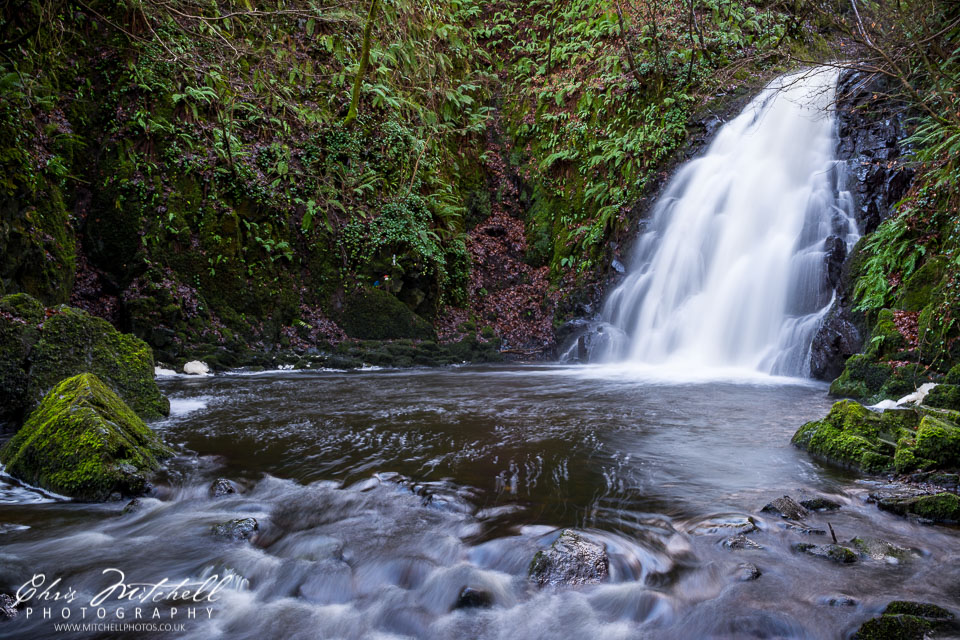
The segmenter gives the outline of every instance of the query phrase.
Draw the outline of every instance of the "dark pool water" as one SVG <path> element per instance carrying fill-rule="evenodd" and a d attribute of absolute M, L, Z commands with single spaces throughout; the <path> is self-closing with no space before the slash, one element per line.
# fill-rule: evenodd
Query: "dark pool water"
<path fill-rule="evenodd" d="M 290 372 L 163 379 L 160 386 L 173 400 L 174 416 L 153 426 L 181 452 L 141 511 L 122 516 L 123 503 L 88 505 L 52 500 L 6 482 L 0 491 L 0 590 L 11 593 L 39 572 L 76 591 L 69 622 L 81 622 L 79 607 L 113 582 L 103 569 L 121 569 L 129 582 L 201 582 L 210 576 L 233 577 L 192 619 L 173 601 L 141 605 L 151 624 L 173 624 L 157 632 L 105 627 L 83 631 L 58 630 L 65 604 L 53 601 L 48 620 L 37 612 L 0 625 L 0 638 L 129 637 L 251 638 L 843 638 L 894 599 L 924 600 L 960 612 L 960 530 L 922 526 L 879 511 L 864 499 L 874 484 L 817 463 L 788 444 L 798 425 L 823 415 L 831 405 L 824 386 L 797 380 L 737 377 L 733 381 L 668 379 L 656 372 L 620 369 L 518 366 L 346 372 Z M 840 511 L 812 514 L 803 524 L 817 529 L 831 524 L 841 542 L 858 535 L 879 538 L 910 550 L 898 560 L 866 558 L 847 566 L 793 552 L 795 541 L 827 542 L 829 537 L 804 533 L 760 508 L 785 493 L 799 499 L 822 495 L 842 504 Z M 548 546 L 565 527 L 606 545 L 610 558 L 610 581 L 587 587 L 536 589 L 525 576 L 535 551 Z M 245 515 L 257 518 L 261 529 L 253 543 L 226 543 L 210 535 L 211 525 Z M 763 549 L 730 550 L 720 543 L 734 532 L 722 525 L 751 517 L 759 528 L 748 536 Z M 100 623 L 134 623 L 134 603 L 107 599 Z M 488 592 L 492 608 L 453 609 L 463 586 Z M 244 491 L 214 500 L 207 489 L 218 476 L 234 480 Z M 739 581 L 741 563 L 752 563 L 763 573 L 757 580 Z"/>

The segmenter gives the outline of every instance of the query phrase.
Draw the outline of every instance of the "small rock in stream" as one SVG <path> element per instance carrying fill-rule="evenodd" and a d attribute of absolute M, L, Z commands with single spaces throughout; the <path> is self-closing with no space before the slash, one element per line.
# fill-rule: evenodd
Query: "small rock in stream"
<path fill-rule="evenodd" d="M 217 498 L 237 493 L 237 489 L 234 483 L 224 478 L 217 478 L 211 485 L 209 491 L 210 497 Z"/>
<path fill-rule="evenodd" d="M 750 549 L 761 550 L 765 548 L 762 545 L 754 541 L 743 534 L 739 534 L 726 538 L 722 543 L 723 547 L 733 550 L 743 550 Z"/>
<path fill-rule="evenodd" d="M 0 620 L 8 620 L 17 617 L 19 612 L 16 606 L 16 599 L 9 595 L 5 594 L 0 594 Z"/>
<path fill-rule="evenodd" d="M 762 512 L 773 513 L 790 520 L 801 520 L 810 514 L 805 508 L 788 496 L 784 496 L 774 500 L 763 507 Z"/>
<path fill-rule="evenodd" d="M 488 592 L 467 586 L 462 589 L 454 606 L 454 609 L 473 608 L 487 608 L 493 606 L 493 596 Z"/>
<path fill-rule="evenodd" d="M 698 524 L 689 531 L 693 535 L 702 535 L 731 532 L 736 532 L 740 534 L 746 534 L 758 530 L 755 521 L 750 516 L 730 516 L 726 517 L 717 517 L 709 519 Z"/>
<path fill-rule="evenodd" d="M 212 531 L 213 535 L 219 538 L 232 541 L 238 541 L 249 540 L 259 529 L 259 525 L 256 519 L 251 517 L 246 517 L 232 520 L 213 526 Z"/>
<path fill-rule="evenodd" d="M 734 572 L 734 575 L 738 581 L 745 582 L 758 579 L 763 574 L 753 563 L 740 563 Z"/>
<path fill-rule="evenodd" d="M 589 540 L 574 531 L 568 529 L 563 531 L 549 549 L 538 551 L 531 562 L 528 573 L 529 577 L 541 587 L 546 586 L 596 584 L 606 579 L 609 572 L 609 560 L 605 546 Z"/>
<path fill-rule="evenodd" d="M 841 564 L 848 564 L 856 562 L 858 557 L 854 551 L 847 547 L 835 544 L 829 544 L 819 545 L 807 543 L 795 543 L 792 549 L 806 554 L 831 560 Z"/>
<path fill-rule="evenodd" d="M 799 505 L 810 511 L 831 511 L 840 509 L 841 505 L 839 503 L 820 497 L 800 501 Z"/>
<path fill-rule="evenodd" d="M 139 498 L 135 498 L 127 503 L 122 510 L 121 514 L 126 515 L 138 512 L 143 508 L 143 502 Z"/>
<path fill-rule="evenodd" d="M 859 536 L 850 540 L 850 545 L 859 552 L 862 557 L 867 557 L 872 559 L 885 561 L 894 564 L 909 557 L 913 552 L 909 549 L 893 544 L 881 539 L 869 537 L 863 537 Z"/>

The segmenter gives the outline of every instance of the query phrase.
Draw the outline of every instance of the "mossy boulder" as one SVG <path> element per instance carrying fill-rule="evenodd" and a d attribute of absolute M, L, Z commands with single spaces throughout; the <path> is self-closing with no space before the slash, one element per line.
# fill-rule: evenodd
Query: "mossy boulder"
<path fill-rule="evenodd" d="M 78 309 L 60 306 L 43 325 L 40 339 L 33 347 L 30 357 L 29 376 L 29 394 L 34 402 L 64 378 L 88 372 L 95 374 L 115 390 L 120 397 L 144 419 L 153 419 L 169 414 L 169 402 L 160 392 L 154 378 L 154 364 L 152 350 L 146 343 L 134 336 L 118 332 L 107 322 Z"/>
<path fill-rule="evenodd" d="M 0 451 L 0 462 L 6 465 L 7 472 L 24 481 L 60 494 L 86 501 L 99 501 L 108 499 L 115 494 L 130 496 L 142 494 L 148 486 L 146 476 L 159 467 L 160 460 L 171 455 L 172 451 L 143 422 L 106 384 L 93 374 L 86 373 L 63 380 L 50 391 L 17 433 Z"/>
<path fill-rule="evenodd" d="M 878 414 L 851 400 L 836 402 L 825 418 L 805 424 L 794 435 L 793 444 L 808 451 L 815 456 L 869 473 L 896 472 L 903 473 L 936 469 L 960 468 L 960 427 L 953 421 L 954 413 L 934 410 L 924 407 L 916 409 L 890 409 Z"/>
<path fill-rule="evenodd" d="M 40 327 L 45 317 L 45 310 L 42 304 L 27 294 L 16 294 L 0 298 L 0 424 L 16 422 L 30 406 L 28 391 L 29 382 L 28 367 L 28 358 L 34 344 L 38 341 L 40 334 Z"/>
<path fill-rule="evenodd" d="M 380 289 L 364 288 L 351 293 L 345 301 L 340 319 L 340 323 L 345 332 L 351 337 L 367 340 L 380 340 L 405 338 L 418 339 L 434 339 L 432 326 L 425 320 L 411 311 L 405 304 L 391 294 Z"/>
<path fill-rule="evenodd" d="M 844 400 L 835 403 L 826 417 L 821 420 L 809 422 L 801 427 L 792 439 L 793 444 L 816 456 L 844 466 L 856 468 L 868 472 L 882 472 L 893 467 L 897 436 L 909 435 L 901 431 L 909 431 L 909 425 L 919 422 L 919 416 L 913 411 L 894 411 L 878 414 L 853 401 Z"/>

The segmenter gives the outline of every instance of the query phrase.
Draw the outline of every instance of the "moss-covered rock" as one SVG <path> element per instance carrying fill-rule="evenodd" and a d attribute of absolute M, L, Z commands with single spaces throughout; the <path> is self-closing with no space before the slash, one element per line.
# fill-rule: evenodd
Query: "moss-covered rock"
<path fill-rule="evenodd" d="M 44 321 L 45 311 L 43 305 L 27 294 L 15 294 L 0 298 L 0 424 L 17 422 L 30 405 L 28 390 L 29 383 L 28 366 L 28 357 L 33 346 L 39 338 L 40 332 L 39 326 Z"/>
<path fill-rule="evenodd" d="M 433 339 L 433 329 L 427 321 L 413 313 L 405 304 L 388 292 L 372 288 L 365 288 L 356 291 L 347 297 L 341 314 L 340 323 L 345 332 L 351 337 L 369 340 L 379 340 L 405 338 L 420 339 Z"/>
<path fill-rule="evenodd" d="M 916 443 L 913 450 L 914 456 L 932 461 L 939 468 L 960 468 L 960 427 L 944 419 L 928 415 L 923 417 L 916 432 Z"/>
<path fill-rule="evenodd" d="M 17 434 L 0 451 L 0 461 L 5 464 L 8 473 L 29 483 L 77 499 L 93 501 L 104 500 L 116 493 L 127 496 L 142 494 L 147 487 L 146 474 L 157 469 L 161 460 L 173 453 L 114 392 L 95 375 L 86 373 L 63 380 L 50 391 Z"/>
<path fill-rule="evenodd" d="M 830 385 L 830 394 L 839 397 L 848 397 L 860 399 L 871 397 L 879 392 L 893 372 L 893 367 L 877 362 L 873 356 L 862 354 L 848 359 L 841 375 Z"/>
<path fill-rule="evenodd" d="M 881 472 L 893 466 L 894 447 L 884 436 L 889 436 L 892 429 L 902 429 L 901 425 L 907 418 L 903 415 L 896 416 L 896 423 L 892 418 L 885 424 L 882 416 L 853 401 L 845 400 L 835 403 L 827 416 L 821 420 L 809 422 L 801 427 L 792 439 L 793 444 L 818 457 L 846 466 L 860 469 L 869 472 Z"/>
<path fill-rule="evenodd" d="M 152 351 L 146 343 L 131 335 L 118 332 L 106 321 L 74 308 L 61 307 L 44 323 L 39 341 L 34 345 L 30 358 L 29 395 L 34 402 L 60 381 L 67 377 L 89 372 L 97 375 L 118 393 L 122 399 L 144 419 L 151 419 L 169 414 L 169 402 L 160 392 L 154 378 L 154 364 Z"/>
<path fill-rule="evenodd" d="M 951 523 L 960 522 L 960 498 L 955 493 L 943 492 L 933 495 L 923 495 L 905 498 L 896 498 L 878 501 L 877 505 L 882 510 L 904 516 L 911 516 L 938 523 Z"/>

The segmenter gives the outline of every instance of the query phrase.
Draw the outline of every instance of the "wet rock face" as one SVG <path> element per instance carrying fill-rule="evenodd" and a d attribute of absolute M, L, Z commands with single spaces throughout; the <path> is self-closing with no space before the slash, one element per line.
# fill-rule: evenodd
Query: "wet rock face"
<path fill-rule="evenodd" d="M 871 78 L 868 74 L 852 70 L 842 73 L 838 83 L 837 102 L 838 133 L 840 140 L 837 156 L 848 163 L 850 180 L 849 187 L 856 199 L 856 218 L 861 234 L 871 233 L 890 213 L 890 207 L 904 195 L 909 187 L 914 172 L 900 163 L 901 150 L 900 143 L 904 136 L 901 115 L 875 97 L 887 93 L 885 78 Z"/>
<path fill-rule="evenodd" d="M 609 559 L 604 545 L 588 540 L 579 534 L 568 529 L 563 531 L 551 547 L 536 554 L 529 568 L 529 577 L 541 587 L 546 586 L 597 584 L 605 580 L 609 573 Z"/>
<path fill-rule="evenodd" d="M 811 345 L 811 374 L 814 378 L 822 380 L 833 380 L 843 372 L 844 364 L 849 357 L 859 352 L 863 339 L 848 307 L 842 304 L 835 304 L 827 314 Z"/>

